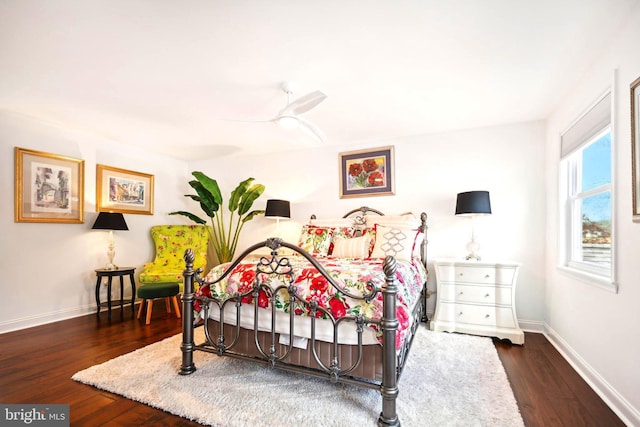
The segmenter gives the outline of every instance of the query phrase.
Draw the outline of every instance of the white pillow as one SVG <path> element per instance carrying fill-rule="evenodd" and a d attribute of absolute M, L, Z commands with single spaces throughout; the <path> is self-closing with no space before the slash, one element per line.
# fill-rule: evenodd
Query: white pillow
<path fill-rule="evenodd" d="M 343 227 L 350 227 L 354 225 L 354 220 L 347 218 L 322 219 L 315 218 L 317 219 L 310 219 L 309 224 L 321 227 L 332 227 L 336 228 Z"/>
<path fill-rule="evenodd" d="M 391 227 L 413 229 L 418 229 L 421 225 L 421 220 L 415 217 L 411 212 L 407 214 L 397 215 L 387 215 L 383 216 L 375 215 L 365 215 L 365 222 L 367 227 L 372 228 L 377 224 L 379 224 L 387 227 Z"/>
<path fill-rule="evenodd" d="M 387 256 L 392 256 L 399 260 L 411 261 L 413 250 L 419 231 L 414 229 L 406 228 L 386 227 L 379 224 L 376 225 L 376 239 L 374 248 L 370 258 L 383 258 Z"/>
<path fill-rule="evenodd" d="M 368 234 L 363 236 L 346 239 L 342 238 L 334 238 L 334 247 L 332 253 L 332 257 L 347 258 L 352 258 L 363 259 L 368 257 L 369 243 L 369 238 Z"/>

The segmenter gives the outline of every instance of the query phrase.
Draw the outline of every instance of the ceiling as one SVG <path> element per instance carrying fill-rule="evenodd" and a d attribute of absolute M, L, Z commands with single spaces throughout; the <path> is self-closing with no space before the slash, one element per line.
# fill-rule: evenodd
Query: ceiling
<path fill-rule="evenodd" d="M 184 159 L 251 154 L 315 146 L 359 143 L 405 136 L 544 119 L 587 67 L 601 54 L 638 0 L 491 0 L 353 1 L 91 0 L 0 0 L 0 108 L 127 144 L 134 144 Z M 243 123 L 220 118 L 270 120 L 288 101 L 280 86 L 283 81 L 296 81 L 300 87 L 295 97 L 320 89 L 328 98 L 303 116 L 321 129 L 327 138 L 320 144 L 298 130 L 285 130 L 273 123 Z"/>

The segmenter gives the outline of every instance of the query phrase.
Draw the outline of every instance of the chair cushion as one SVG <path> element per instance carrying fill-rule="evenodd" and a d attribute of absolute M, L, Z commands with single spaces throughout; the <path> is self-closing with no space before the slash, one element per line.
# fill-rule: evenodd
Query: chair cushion
<path fill-rule="evenodd" d="M 164 269 L 150 269 L 147 271 L 140 273 L 139 277 L 139 281 L 143 284 L 150 284 L 171 282 L 178 283 L 182 284 L 183 280 L 183 274 L 184 266 L 183 269 L 173 271 Z"/>
<path fill-rule="evenodd" d="M 178 283 L 158 283 L 148 284 L 140 286 L 137 290 L 137 294 L 138 298 L 144 299 L 148 299 L 163 298 L 177 295 L 179 292 L 179 287 Z"/>

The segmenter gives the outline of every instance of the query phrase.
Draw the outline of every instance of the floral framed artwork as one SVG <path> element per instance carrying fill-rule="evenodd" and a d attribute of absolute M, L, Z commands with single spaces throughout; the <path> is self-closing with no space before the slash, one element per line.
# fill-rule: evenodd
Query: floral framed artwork
<path fill-rule="evenodd" d="M 340 187 L 340 198 L 362 197 L 386 195 L 394 195 L 394 159 L 393 146 L 339 153 Z"/>
<path fill-rule="evenodd" d="M 15 189 L 14 206 L 15 222 L 84 223 L 84 160 L 38 151 L 15 147 Z"/>
<path fill-rule="evenodd" d="M 98 164 L 96 170 L 96 212 L 115 212 L 131 214 L 140 214 L 153 215 L 154 182 L 154 176 L 149 174 L 132 171 Z"/>
<path fill-rule="evenodd" d="M 631 117 L 631 132 L 632 154 L 632 181 L 633 221 L 640 222 L 640 134 L 640 76 L 630 85 Z"/>

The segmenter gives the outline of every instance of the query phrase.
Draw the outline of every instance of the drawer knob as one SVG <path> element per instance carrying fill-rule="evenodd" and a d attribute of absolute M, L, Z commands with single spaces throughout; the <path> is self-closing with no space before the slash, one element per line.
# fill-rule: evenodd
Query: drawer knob
<path fill-rule="evenodd" d="M 459 275 L 462 276 L 465 274 L 461 272 Z"/>
<path fill-rule="evenodd" d="M 459 295 L 463 295 L 465 293 L 461 291 L 460 290 Z"/>
<path fill-rule="evenodd" d="M 490 296 L 490 295 L 488 292 L 485 296 L 485 298 L 491 297 Z"/>
<path fill-rule="evenodd" d="M 485 318 L 489 318 L 490 316 L 491 315 L 487 314 L 486 313 Z"/>
<path fill-rule="evenodd" d="M 491 275 L 487 274 L 486 273 L 485 278 L 489 279 L 487 278 L 490 278 L 490 276 Z"/>
<path fill-rule="evenodd" d="M 458 315 L 460 316 L 464 315 L 463 314 L 462 310 L 461 313 L 460 311 Z"/>

